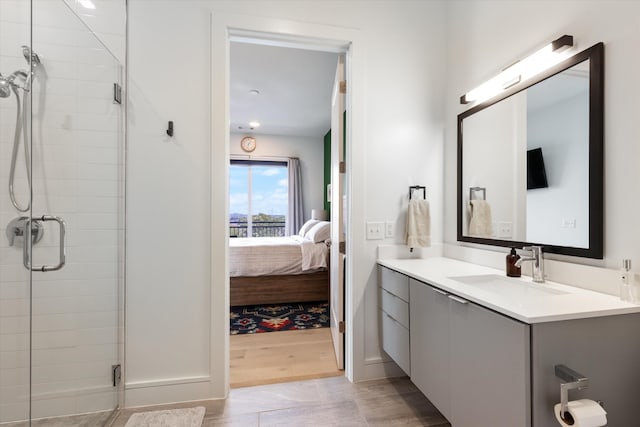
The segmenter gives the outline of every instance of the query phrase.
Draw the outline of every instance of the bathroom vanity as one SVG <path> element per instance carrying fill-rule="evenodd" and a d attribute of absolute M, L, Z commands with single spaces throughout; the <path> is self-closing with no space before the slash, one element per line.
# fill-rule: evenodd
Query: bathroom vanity
<path fill-rule="evenodd" d="M 611 427 L 637 425 L 636 398 L 640 392 L 640 307 L 621 301 L 617 297 L 551 282 L 541 284 L 533 283 L 530 278 L 507 278 L 502 271 L 446 258 L 378 260 L 381 298 L 382 342 L 384 350 L 407 374 L 416 385 L 455 427 L 501 426 L 550 427 L 558 425 L 553 413 L 553 406 L 560 401 L 560 380 L 554 374 L 555 365 L 564 364 L 588 377 L 591 385 L 583 390 L 572 390 L 569 395 L 570 400 L 585 398 L 602 401 Z"/>

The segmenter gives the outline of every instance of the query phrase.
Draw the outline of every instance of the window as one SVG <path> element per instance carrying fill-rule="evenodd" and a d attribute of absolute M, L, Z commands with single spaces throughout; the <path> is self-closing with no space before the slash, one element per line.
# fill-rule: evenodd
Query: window
<path fill-rule="evenodd" d="M 285 235 L 286 218 L 288 210 L 288 177 L 287 162 L 240 160 L 231 160 L 229 201 L 230 211 L 230 237 L 277 237 Z"/>

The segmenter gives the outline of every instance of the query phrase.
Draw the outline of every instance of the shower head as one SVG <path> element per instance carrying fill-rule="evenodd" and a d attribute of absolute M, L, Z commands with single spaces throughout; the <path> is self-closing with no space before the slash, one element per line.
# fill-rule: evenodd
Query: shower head
<path fill-rule="evenodd" d="M 0 74 L 0 98 L 6 98 L 10 96 L 12 90 L 19 88 L 23 88 L 21 89 L 29 91 L 28 85 L 29 79 L 27 72 L 22 70 L 18 70 L 6 77 Z M 21 86 L 15 82 L 15 81 L 18 76 L 24 80 L 23 86 Z"/>
<path fill-rule="evenodd" d="M 11 92 L 11 81 L 7 78 L 3 76 L 0 73 L 0 98 L 6 98 L 10 96 Z"/>
<path fill-rule="evenodd" d="M 31 64 L 32 68 L 40 64 L 40 59 L 38 55 L 34 52 L 33 52 L 29 46 L 23 45 L 22 46 L 22 51 L 23 55 L 27 61 L 27 62 Z"/>

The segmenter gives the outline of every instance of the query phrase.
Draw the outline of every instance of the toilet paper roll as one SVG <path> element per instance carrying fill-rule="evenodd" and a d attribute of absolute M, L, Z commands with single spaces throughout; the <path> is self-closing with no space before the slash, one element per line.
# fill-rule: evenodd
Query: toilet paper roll
<path fill-rule="evenodd" d="M 588 399 L 579 399 L 581 400 L 569 401 L 568 406 L 568 412 L 573 422 L 569 422 L 569 416 L 565 416 L 566 422 L 560 415 L 560 410 L 561 404 L 559 403 L 554 406 L 554 412 L 557 420 L 561 426 L 586 427 L 599 427 L 607 425 L 606 412 L 596 401 Z"/>

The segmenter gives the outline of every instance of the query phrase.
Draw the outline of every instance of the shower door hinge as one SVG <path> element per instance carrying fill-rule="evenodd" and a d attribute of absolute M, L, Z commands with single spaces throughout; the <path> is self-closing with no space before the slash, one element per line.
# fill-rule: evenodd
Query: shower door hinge
<path fill-rule="evenodd" d="M 117 104 L 121 104 L 122 96 L 122 88 L 120 84 L 114 82 L 113 87 L 113 102 Z"/>
<path fill-rule="evenodd" d="M 121 381 L 121 366 L 122 365 L 118 364 L 116 365 L 112 365 L 112 383 L 113 387 L 115 387 L 119 385 Z"/>
<path fill-rule="evenodd" d="M 340 321 L 338 324 L 338 329 L 339 333 L 344 333 L 345 331 L 345 323 L 344 321 Z"/>
<path fill-rule="evenodd" d="M 346 173 L 346 163 L 343 161 L 342 160 L 339 164 L 339 172 L 342 173 Z"/>
<path fill-rule="evenodd" d="M 341 80 L 339 84 L 339 89 L 341 94 L 345 94 L 347 89 L 347 84 L 346 80 Z"/>

